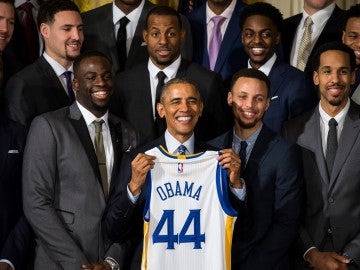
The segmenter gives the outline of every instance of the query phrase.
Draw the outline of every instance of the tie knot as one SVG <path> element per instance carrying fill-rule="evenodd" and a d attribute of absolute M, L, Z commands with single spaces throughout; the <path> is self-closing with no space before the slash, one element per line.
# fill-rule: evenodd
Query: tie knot
<path fill-rule="evenodd" d="M 129 23 L 129 19 L 125 16 L 123 17 L 119 20 L 120 24 L 120 27 L 124 27 L 125 26 Z"/>
<path fill-rule="evenodd" d="M 310 16 L 308 16 L 305 20 L 305 28 L 307 28 L 311 26 L 312 26 L 313 22 Z"/>
<path fill-rule="evenodd" d="M 248 145 L 246 141 L 241 141 L 240 143 L 240 147 L 241 149 L 245 149 L 246 151 L 247 145 Z"/>
<path fill-rule="evenodd" d="M 178 148 L 178 154 L 183 155 L 185 155 L 187 150 L 186 146 L 182 145 L 181 144 Z"/>
<path fill-rule="evenodd" d="M 333 118 L 331 118 L 328 123 L 329 127 L 336 127 L 338 125 L 337 121 Z"/>
<path fill-rule="evenodd" d="M 66 71 L 62 74 L 64 75 L 66 79 L 71 81 L 71 76 L 72 72 L 70 71 Z"/>
<path fill-rule="evenodd" d="M 164 81 L 167 77 L 166 74 L 162 71 L 160 71 L 157 73 L 158 83 L 160 82 L 164 83 Z"/>
<path fill-rule="evenodd" d="M 226 18 L 222 16 L 215 16 L 211 18 L 211 22 L 212 20 L 214 24 L 214 28 L 219 27 L 220 27 Z"/>
<path fill-rule="evenodd" d="M 100 119 L 102 120 L 94 120 L 93 123 L 95 127 L 95 133 L 100 133 L 102 129 L 102 125 L 104 122 L 104 120 Z"/>
<path fill-rule="evenodd" d="M 19 6 L 19 8 L 20 8 L 26 12 L 26 13 L 30 13 L 33 7 L 32 3 L 29 1 L 28 1 L 24 3 Z"/>

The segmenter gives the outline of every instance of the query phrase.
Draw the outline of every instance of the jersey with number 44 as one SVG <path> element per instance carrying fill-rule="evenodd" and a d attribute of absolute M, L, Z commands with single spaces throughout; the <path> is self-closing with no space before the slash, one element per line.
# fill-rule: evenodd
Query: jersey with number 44
<path fill-rule="evenodd" d="M 231 245 L 234 225 L 237 213 L 231 206 L 228 199 L 228 185 L 225 171 L 218 163 L 217 158 L 219 153 L 215 151 L 208 151 L 193 155 L 183 155 L 177 156 L 170 154 L 160 146 L 145 152 L 156 157 L 154 168 L 149 172 L 147 181 L 148 185 L 146 202 L 144 212 L 144 241 L 141 270 L 230 270 Z"/>

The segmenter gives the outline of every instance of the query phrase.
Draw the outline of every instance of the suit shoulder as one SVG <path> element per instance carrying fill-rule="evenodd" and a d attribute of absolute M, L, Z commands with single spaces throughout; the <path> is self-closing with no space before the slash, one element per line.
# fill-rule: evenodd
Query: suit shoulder
<path fill-rule="evenodd" d="M 190 76 L 188 77 L 194 77 L 199 79 L 200 78 L 199 76 L 205 81 L 211 79 L 217 78 L 220 79 L 219 75 L 215 72 L 207 69 L 197 63 L 193 62 L 191 62 L 188 68 L 188 72 L 187 72 Z"/>
<path fill-rule="evenodd" d="M 214 147 L 222 149 L 225 148 L 231 147 L 232 139 L 232 134 L 233 130 L 230 130 L 226 132 L 211 140 L 206 143 Z"/>
<path fill-rule="evenodd" d="M 26 135 L 26 127 L 10 119 L 3 116 L 0 116 L 0 130 L 6 131 L 6 133 L 22 135 L 24 138 Z"/>
<path fill-rule="evenodd" d="M 147 62 L 145 62 L 136 65 L 122 72 L 118 73 L 115 77 L 115 81 L 121 81 L 125 80 L 130 82 L 133 79 L 135 79 L 135 82 L 139 81 L 139 76 L 140 76 L 144 75 L 145 72 L 148 72 L 147 66 Z"/>
<path fill-rule="evenodd" d="M 109 3 L 94 9 L 81 13 L 81 17 L 83 18 L 83 20 L 95 19 L 93 18 L 96 17 L 106 14 L 107 14 L 110 12 L 112 12 L 112 3 Z"/>

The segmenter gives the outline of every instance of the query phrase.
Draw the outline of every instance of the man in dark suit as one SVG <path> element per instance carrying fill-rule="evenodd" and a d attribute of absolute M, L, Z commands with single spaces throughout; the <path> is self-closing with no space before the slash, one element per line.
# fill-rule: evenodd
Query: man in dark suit
<path fill-rule="evenodd" d="M 38 15 L 38 22 L 41 34 L 44 40 L 45 48 L 44 54 L 32 64 L 10 78 L 6 86 L 5 93 L 5 107 L 7 115 L 11 119 L 29 127 L 33 118 L 39 114 L 70 105 L 74 97 L 71 87 L 71 75 L 67 71 L 72 72 L 72 63 L 75 57 L 79 55 L 83 40 L 82 23 L 81 17 L 77 7 L 71 0 L 48 0 L 40 7 Z"/>
<path fill-rule="evenodd" d="M 298 269 L 356 269 L 360 269 L 360 208 L 359 201 L 360 179 L 359 157 L 360 149 L 360 107 L 349 99 L 350 86 L 355 81 L 355 57 L 353 51 L 345 45 L 339 42 L 323 44 L 314 54 L 314 65 L 313 80 L 319 91 L 320 97 L 320 103 L 316 108 L 285 124 L 284 135 L 296 142 L 302 147 L 303 167 L 305 186 L 305 206 L 303 218 L 299 232 L 297 265 Z"/>
<path fill-rule="evenodd" d="M 184 37 L 184 30 L 181 26 L 180 18 L 178 13 L 170 7 L 160 6 L 153 9 L 148 13 L 147 22 L 147 26 L 143 33 L 144 40 L 146 42 L 150 57 L 147 63 L 143 63 L 117 75 L 115 82 L 115 90 L 110 109 L 113 112 L 128 121 L 139 130 L 142 142 L 148 142 L 160 136 L 164 131 L 162 120 L 156 115 L 155 105 L 160 92 L 159 83 L 159 74 L 165 74 L 164 83 L 175 77 L 187 77 L 194 81 L 198 84 L 200 93 L 204 103 L 204 108 L 202 115 L 196 128 L 196 133 L 197 137 L 203 140 L 207 140 L 221 134 L 227 127 L 228 116 L 226 116 L 225 91 L 221 79 L 218 75 L 203 68 L 197 64 L 188 61 L 181 57 L 180 50 L 180 45 Z"/>
<path fill-rule="evenodd" d="M 118 185 L 110 201 L 106 216 L 106 225 L 110 238 L 114 241 L 118 241 L 123 242 L 130 238 L 133 243 L 137 247 L 134 253 L 132 265 L 125 269 L 140 269 L 142 245 L 140 239 L 142 239 L 142 229 L 144 205 L 147 194 L 146 190 L 146 176 L 148 172 L 154 165 L 154 161 L 155 157 L 143 153 L 157 146 L 162 145 L 170 153 L 179 154 L 179 146 L 182 145 L 186 147 L 186 154 L 198 153 L 207 150 L 218 150 L 203 143 L 195 138 L 194 133 L 194 129 L 202 112 L 203 104 L 200 98 L 200 94 L 195 85 L 186 79 L 174 78 L 164 86 L 160 101 L 157 105 L 157 109 L 160 116 L 165 118 L 167 126 L 165 134 L 155 140 L 140 148 L 125 155 L 121 166 Z M 244 198 L 243 184 L 240 180 L 240 158 L 230 149 L 223 149 L 219 159 L 220 165 L 227 169 L 230 186 L 236 197 L 240 199 Z"/>
<path fill-rule="evenodd" d="M 342 32 L 345 24 L 345 11 L 342 10 L 335 4 L 335 0 L 327 0 L 323 1 L 311 0 L 304 0 L 303 12 L 286 19 L 283 24 L 283 33 L 287 33 L 282 36 L 282 43 L 284 60 L 293 66 L 298 67 L 306 73 L 311 79 L 312 75 L 311 61 L 306 61 L 305 69 L 298 65 L 299 48 L 304 31 L 306 18 L 310 16 L 312 20 L 311 31 L 311 46 L 305 50 L 309 52 L 307 59 L 313 59 L 313 53 L 318 47 L 327 42 L 334 41 L 341 41 Z"/>
<path fill-rule="evenodd" d="M 266 112 L 263 120 L 267 127 L 276 132 L 280 132 L 283 122 L 292 118 L 302 113 L 315 106 L 318 99 L 310 84 L 307 86 L 304 73 L 291 66 L 279 58 L 275 53 L 276 48 L 280 41 L 282 32 L 282 15 L 279 10 L 270 4 L 259 2 L 244 8 L 240 16 L 240 25 L 242 33 L 242 41 L 244 49 L 249 57 L 248 67 L 258 69 L 266 74 L 270 80 L 270 88 L 269 92 L 270 102 L 270 106 Z"/>
<path fill-rule="evenodd" d="M 138 136 L 134 129 L 125 121 L 108 113 L 108 103 L 113 90 L 113 80 L 111 63 L 103 54 L 96 52 L 88 52 L 78 57 L 74 64 L 74 77 L 73 86 L 76 93 L 76 101 L 69 107 L 65 107 L 53 112 L 49 112 L 35 118 L 31 125 L 24 154 L 23 171 L 23 190 L 24 212 L 36 235 L 35 269 L 80 269 L 83 264 L 95 263 L 103 259 L 106 254 L 116 258 L 118 246 L 110 243 L 103 231 L 101 223 L 102 216 L 107 200 L 113 189 L 117 175 L 122 153 L 136 146 L 138 142 Z M 107 257 L 106 262 L 113 263 L 113 259 Z"/>
<path fill-rule="evenodd" d="M 226 87 L 229 88 L 232 75 L 240 69 L 246 67 L 246 62 L 247 58 L 242 46 L 241 39 L 241 32 L 239 22 L 239 15 L 241 11 L 245 6 L 242 0 L 233 0 L 227 1 L 223 0 L 219 1 L 215 0 L 208 0 L 205 3 L 188 15 L 189 20 L 193 37 L 194 48 L 193 53 L 193 61 L 198 63 L 204 67 L 212 70 L 220 74 L 225 83 Z M 221 26 L 222 41 L 217 56 L 216 61 L 211 65 L 209 58 L 209 45 L 214 25 L 214 23 L 209 19 L 216 16 L 221 16 L 225 18 Z"/>
<path fill-rule="evenodd" d="M 138 0 L 132 1 L 114 0 L 113 2 L 82 14 L 84 25 L 84 30 L 85 38 L 83 50 L 97 50 L 106 54 L 112 61 L 115 74 L 143 62 L 147 61 L 149 56 L 146 44 L 143 39 L 142 33 L 146 26 L 146 18 L 148 13 L 155 5 L 147 0 Z M 123 64 L 120 60 L 117 45 L 118 33 L 120 21 L 124 17 L 130 19 L 126 26 L 126 40 L 127 58 Z M 192 40 L 189 23 L 185 17 L 181 15 L 182 23 L 186 33 L 186 37 L 183 41 L 182 48 L 182 55 L 187 59 L 191 59 L 192 55 Z"/>
<path fill-rule="evenodd" d="M 296 237 L 299 221 L 301 206 L 301 173 L 300 158 L 295 145 L 286 142 L 267 127 L 262 121 L 265 112 L 269 106 L 270 99 L 269 94 L 269 80 L 265 74 L 255 69 L 243 69 L 234 75 L 231 90 L 228 95 L 228 103 L 232 108 L 235 120 L 234 128 L 209 142 L 210 145 L 221 148 L 231 148 L 240 155 L 241 163 L 241 176 L 245 182 L 247 193 L 246 211 L 238 217 L 235 226 L 232 248 L 232 268 L 248 270 L 283 269 L 290 269 L 289 250 Z"/>

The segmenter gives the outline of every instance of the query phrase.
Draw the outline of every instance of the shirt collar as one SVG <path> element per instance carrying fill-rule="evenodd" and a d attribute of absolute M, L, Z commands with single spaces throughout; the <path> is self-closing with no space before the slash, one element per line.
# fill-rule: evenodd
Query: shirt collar
<path fill-rule="evenodd" d="M 261 126 L 252 134 L 245 140 L 241 138 L 238 136 L 237 135 L 235 131 L 235 127 L 233 130 L 233 141 L 240 144 L 241 141 L 246 141 L 249 146 L 254 145 L 263 126 L 263 124 L 261 124 Z"/>
<path fill-rule="evenodd" d="M 66 70 L 64 67 L 51 57 L 45 52 L 44 51 L 43 56 L 47 62 L 48 62 L 55 72 L 58 77 L 62 75 L 65 71 L 70 71 L 73 72 L 73 66 L 72 64 L 68 70 Z"/>
<path fill-rule="evenodd" d="M 318 11 L 311 16 L 311 18 L 313 22 L 315 27 L 317 27 L 320 25 L 324 25 L 330 17 L 335 8 L 335 3 L 333 3 L 331 4 L 325 8 Z M 300 24 L 303 27 L 305 27 L 305 19 L 311 15 L 307 14 L 303 9 L 303 15 L 302 20 Z"/>
<path fill-rule="evenodd" d="M 276 53 L 274 53 L 270 59 L 263 65 L 258 69 L 261 71 L 266 75 L 269 76 L 269 74 L 277 58 Z M 248 61 L 248 68 L 252 68 L 250 62 L 250 58 Z"/>
<path fill-rule="evenodd" d="M 91 125 L 95 120 L 99 121 L 101 118 L 105 123 L 107 127 L 108 125 L 108 111 L 101 117 L 99 118 L 94 115 L 77 101 L 76 102 L 78 107 L 84 119 L 87 126 Z"/>
<path fill-rule="evenodd" d="M 152 78 L 156 78 L 159 71 L 163 71 L 167 77 L 167 81 L 173 78 L 175 78 L 177 72 L 180 66 L 181 62 L 181 56 L 179 56 L 175 61 L 168 66 L 162 70 L 157 67 L 151 60 L 150 57 L 148 63 L 148 68 L 150 75 Z"/>
<path fill-rule="evenodd" d="M 113 1 L 112 9 L 113 11 L 113 21 L 114 25 L 118 23 L 121 18 L 125 16 L 129 19 L 130 22 L 135 22 L 139 20 L 139 19 L 145 3 L 145 0 L 142 0 L 142 1 L 139 6 L 132 11 L 128 14 L 126 14 L 115 5 L 115 1 Z"/>
<path fill-rule="evenodd" d="M 206 5 L 206 24 L 208 24 L 212 17 L 217 16 L 221 16 L 227 18 L 225 19 L 230 19 L 234 11 L 236 4 L 238 0 L 232 0 L 232 2 L 230 4 L 221 14 L 217 15 L 209 8 L 208 3 Z"/>
<path fill-rule="evenodd" d="M 337 122 L 339 126 L 342 126 L 345 120 L 345 118 L 349 110 L 350 104 L 350 100 L 348 99 L 347 103 L 343 109 L 334 117 L 329 116 L 323 109 L 321 105 L 321 103 L 319 103 L 319 111 L 321 119 L 323 122 L 323 123 L 327 125 L 327 124 L 331 118 L 334 118 Z"/>
<path fill-rule="evenodd" d="M 164 135 L 167 149 L 169 153 L 175 153 L 180 145 L 184 145 L 186 147 L 190 154 L 193 154 L 194 152 L 194 145 L 195 141 L 194 136 L 194 132 L 192 135 L 188 140 L 183 143 L 181 143 L 177 140 L 170 134 L 168 130 L 166 130 Z"/>
<path fill-rule="evenodd" d="M 17 8 L 28 1 L 24 0 L 15 0 L 14 4 L 15 8 Z M 31 2 L 36 11 L 37 9 L 38 11 L 39 5 L 37 0 L 36 0 L 31 0 L 28 2 Z"/>

